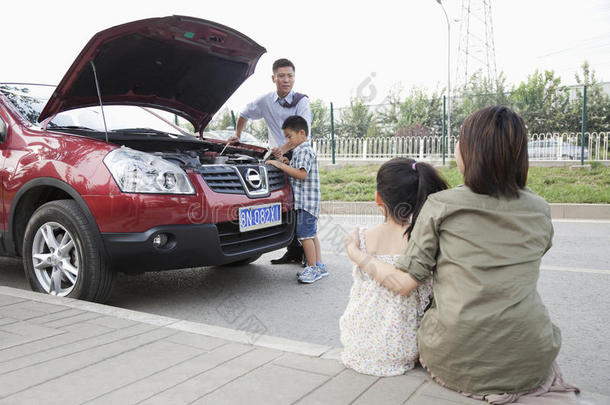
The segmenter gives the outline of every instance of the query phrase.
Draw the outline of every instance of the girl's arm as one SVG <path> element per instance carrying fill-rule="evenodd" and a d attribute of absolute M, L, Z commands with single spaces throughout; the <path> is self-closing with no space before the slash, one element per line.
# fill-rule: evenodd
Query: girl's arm
<path fill-rule="evenodd" d="M 407 295 L 418 286 L 417 281 L 409 274 L 398 269 L 391 264 L 379 260 L 363 251 L 359 247 L 359 235 L 356 228 L 351 234 L 346 236 L 345 241 L 345 247 L 348 255 L 353 262 L 363 271 L 376 281 L 390 290 L 405 296 Z"/>

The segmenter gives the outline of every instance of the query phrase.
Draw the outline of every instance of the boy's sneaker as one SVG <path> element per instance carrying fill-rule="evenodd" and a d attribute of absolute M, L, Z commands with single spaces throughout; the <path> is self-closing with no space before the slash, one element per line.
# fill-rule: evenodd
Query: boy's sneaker
<path fill-rule="evenodd" d="M 320 264 L 322 265 L 316 266 L 322 278 L 328 275 L 328 273 L 327 266 L 324 264 Z"/>
<path fill-rule="evenodd" d="M 308 266 L 298 277 L 298 281 L 301 283 L 311 284 L 325 276 L 329 274 L 326 271 L 323 276 L 320 271 L 317 267 Z"/>
<path fill-rule="evenodd" d="M 324 277 L 328 275 L 328 273 L 327 266 L 324 264 L 319 265 L 321 266 L 312 266 L 319 270 L 321 276 Z M 300 271 L 296 273 L 297 277 L 300 277 L 301 275 L 304 271 Z"/>

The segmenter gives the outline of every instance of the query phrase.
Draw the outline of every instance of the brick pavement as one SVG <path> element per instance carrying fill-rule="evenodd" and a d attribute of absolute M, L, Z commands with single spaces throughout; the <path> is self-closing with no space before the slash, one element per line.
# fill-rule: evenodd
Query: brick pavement
<path fill-rule="evenodd" d="M 338 361 L 339 349 L 256 334 L 256 330 L 234 330 L 190 322 L 71 299 L 54 297 L 6 287 L 0 287 L 0 404 L 7 404 L 228 404 L 411 404 L 428 405 L 483 404 L 436 385 L 421 368 L 398 377 L 379 378 L 360 374 L 346 368 Z M 584 392 L 580 397 L 581 404 L 610 404 L 610 397 Z"/>

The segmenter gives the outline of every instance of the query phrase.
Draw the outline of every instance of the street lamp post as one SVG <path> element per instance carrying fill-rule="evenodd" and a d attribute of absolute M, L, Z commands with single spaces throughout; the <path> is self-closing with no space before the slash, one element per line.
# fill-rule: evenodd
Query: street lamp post
<path fill-rule="evenodd" d="M 447 47 L 447 140 L 449 140 L 450 133 L 451 129 L 451 95 L 450 72 L 451 72 L 450 67 L 450 21 L 447 13 L 441 1 L 442 0 L 436 0 L 439 5 L 441 6 L 446 18 L 447 24 L 447 36 L 448 40 Z M 445 151 L 443 149 L 443 156 Z"/>

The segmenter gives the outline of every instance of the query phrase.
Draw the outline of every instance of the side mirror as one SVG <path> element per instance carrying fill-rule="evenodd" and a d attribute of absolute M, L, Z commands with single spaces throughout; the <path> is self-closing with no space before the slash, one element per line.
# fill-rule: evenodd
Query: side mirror
<path fill-rule="evenodd" d="M 8 129 L 8 128 L 5 122 L 0 117 L 0 142 L 5 142 L 7 137 Z"/>

